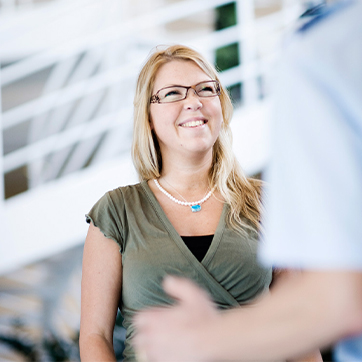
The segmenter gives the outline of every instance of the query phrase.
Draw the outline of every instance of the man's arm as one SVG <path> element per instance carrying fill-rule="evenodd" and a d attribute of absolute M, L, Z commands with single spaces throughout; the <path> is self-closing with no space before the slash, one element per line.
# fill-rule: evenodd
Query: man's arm
<path fill-rule="evenodd" d="M 137 335 L 135 339 L 136 348 L 151 361 L 212 361 L 229 360 L 248 361 L 255 360 L 262 361 L 295 358 L 321 347 L 325 346 L 339 339 L 362 331 L 362 273 L 350 271 L 308 271 L 291 278 L 287 278 L 276 285 L 274 291 L 253 306 L 233 309 L 225 312 L 219 312 L 215 309 L 207 296 L 188 280 L 171 277 L 165 281 L 165 290 L 178 301 L 176 306 L 165 309 L 151 309 L 141 313 L 136 317 Z"/>

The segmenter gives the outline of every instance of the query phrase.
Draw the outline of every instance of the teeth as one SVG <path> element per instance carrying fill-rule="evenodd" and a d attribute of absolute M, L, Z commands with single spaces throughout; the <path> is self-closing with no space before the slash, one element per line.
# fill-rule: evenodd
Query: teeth
<path fill-rule="evenodd" d="M 198 121 L 193 121 L 182 124 L 182 127 L 194 127 L 199 126 L 204 124 L 204 121 L 200 120 L 196 120 Z"/>

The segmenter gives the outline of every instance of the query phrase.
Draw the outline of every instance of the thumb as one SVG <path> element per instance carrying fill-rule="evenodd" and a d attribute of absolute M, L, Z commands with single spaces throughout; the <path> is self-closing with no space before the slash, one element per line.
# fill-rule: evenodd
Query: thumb
<path fill-rule="evenodd" d="M 191 304 L 204 303 L 212 304 L 211 300 L 208 294 L 202 289 L 189 279 L 172 276 L 166 276 L 163 282 L 164 291 L 177 301 L 181 303 Z"/>

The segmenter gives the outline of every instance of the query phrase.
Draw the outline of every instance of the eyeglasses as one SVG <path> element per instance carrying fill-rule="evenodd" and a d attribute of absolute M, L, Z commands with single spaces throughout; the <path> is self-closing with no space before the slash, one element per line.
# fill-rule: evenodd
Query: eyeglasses
<path fill-rule="evenodd" d="M 189 88 L 190 89 L 193 89 L 196 94 L 200 97 L 214 97 L 220 95 L 220 83 L 216 80 L 207 81 L 201 82 L 193 86 L 171 86 L 163 88 L 157 91 L 150 99 L 150 103 L 170 103 L 180 101 L 187 98 Z"/>

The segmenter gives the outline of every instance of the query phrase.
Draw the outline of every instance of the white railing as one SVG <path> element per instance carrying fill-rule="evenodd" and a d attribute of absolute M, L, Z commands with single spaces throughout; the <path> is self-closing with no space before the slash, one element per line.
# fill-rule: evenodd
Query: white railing
<path fill-rule="evenodd" d="M 262 105 L 258 106 L 257 78 L 262 77 L 268 90 L 271 81 L 270 72 L 278 58 L 280 42 L 283 31 L 295 20 L 300 12 L 298 1 L 285 0 L 279 10 L 259 18 L 255 17 L 252 0 L 236 0 L 238 24 L 220 31 L 199 32 L 195 28 L 195 36 L 190 38 L 189 33 L 171 33 L 166 30 L 168 25 L 227 4 L 230 0 L 186 0 L 173 3 L 159 2 L 155 9 L 121 22 L 113 22 L 108 26 L 100 26 L 98 30 L 52 46 L 49 38 L 49 46 L 15 63 L 1 69 L 1 89 L 5 91 L 38 74 L 46 76 L 41 95 L 3 111 L 0 123 L 2 133 L 8 134 L 16 127 L 28 125 L 27 139 L 24 145 L 0 157 L 0 171 L 2 176 L 23 166 L 28 168 L 29 190 L 5 201 L 3 194 L 0 203 L 0 215 L 7 223 L 7 248 L 0 252 L 0 272 L 7 270 L 81 242 L 85 227 L 80 226 L 76 216 L 82 215 L 107 188 L 137 179 L 130 169 L 129 156 L 130 137 L 132 130 L 132 100 L 136 75 L 150 49 L 159 44 L 179 42 L 196 48 L 213 60 L 215 49 L 238 42 L 243 63 L 222 73 L 221 78 L 226 87 L 243 82 L 244 108 L 236 112 L 234 122 L 250 122 L 248 130 L 252 132 L 253 116 L 250 112 L 262 109 Z M 252 137 L 235 134 L 236 142 L 246 144 Z M 260 171 L 267 154 L 264 150 L 256 162 Z M 126 169 L 115 172 L 116 163 L 123 161 Z M 17 219 L 21 217 L 23 226 L 16 231 Z M 124 17 L 121 6 L 116 6 L 120 18 Z M 50 215 L 59 219 L 59 223 L 49 222 Z M 59 0 L 48 3 L 54 7 L 54 13 Z M 26 250 L 30 239 L 32 243 L 32 251 Z M 64 227 L 60 233 L 57 227 L 60 222 Z M 41 12 L 51 14 L 49 7 Z M 244 137 L 243 142 L 238 142 L 238 137 Z M 40 15 L 34 12 L 37 22 Z M 72 205 L 75 195 L 78 202 Z M 260 121 L 258 125 L 256 132 L 260 132 Z M 252 165 L 249 170 L 257 171 Z M 76 8 L 85 1 L 79 1 Z M 93 166 L 85 169 L 90 162 Z M 93 196 L 91 190 L 97 190 Z M 8 52 L 5 59 L 10 59 Z"/>
<path fill-rule="evenodd" d="M 5 86 L 20 79 L 51 65 L 56 61 L 65 61 L 79 53 L 100 46 L 100 42 L 118 41 L 121 37 L 113 34 L 120 34 L 124 37 L 127 29 L 132 32 L 136 31 L 140 32 L 150 23 L 149 18 L 157 18 L 157 25 L 169 20 L 177 20 L 191 14 L 190 8 L 195 8 L 191 6 L 182 7 L 183 11 L 179 10 L 181 4 L 177 3 L 168 9 L 162 9 L 152 16 L 148 14 L 140 19 L 129 21 L 123 28 L 118 25 L 110 31 L 106 30 L 96 38 L 84 39 L 57 49 L 54 49 L 4 69 L 2 73 L 2 85 Z M 140 66 L 140 61 L 132 61 L 131 63 L 107 70 L 94 76 L 79 81 L 64 88 L 52 90 L 53 86 L 48 86 L 51 92 L 32 101 L 23 104 L 8 111 L 3 114 L 3 129 L 7 129 L 51 110 L 112 86 L 118 84 L 128 78 L 134 79 Z M 226 86 L 249 80 L 253 80 L 259 75 L 265 76 L 270 69 L 270 65 L 275 61 L 275 54 L 269 54 L 257 62 L 253 60 L 254 51 L 247 51 L 248 44 L 242 48 L 244 54 L 250 54 L 245 64 L 224 72 L 222 77 Z M 221 31 L 212 33 L 208 35 L 190 42 L 192 46 L 205 48 L 204 43 L 209 44 L 206 51 L 210 52 L 219 47 L 236 42 L 247 43 L 250 32 L 250 28 L 238 25 Z M 54 142 L 54 135 L 33 145 L 29 145 L 6 156 L 4 163 L 4 172 L 8 172 L 37 158 L 43 157 L 52 150 L 50 146 Z M 284 15 L 280 12 L 256 21 L 254 35 L 267 36 L 271 33 L 275 36 L 279 37 L 277 30 L 285 27 Z M 204 10 L 206 3 L 208 7 L 229 2 L 228 1 L 200 1 L 199 9 Z M 58 142 L 63 145 L 62 138 L 68 139 L 69 132 L 64 132 L 57 135 Z M 58 80 L 62 81 L 69 71 L 62 77 L 58 73 Z M 167 15 L 169 10 L 175 15 L 171 18 Z M 251 100 L 255 102 L 256 94 L 251 94 Z M 101 126 L 99 133 L 104 132 L 105 128 Z M 77 130 L 71 133 L 77 134 Z M 47 148 L 42 145 L 49 145 Z M 74 58 L 70 60 L 74 62 Z"/>

